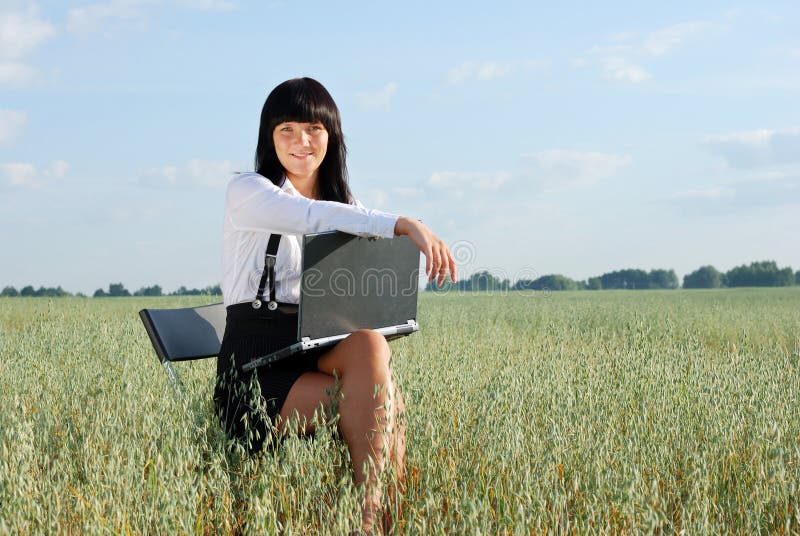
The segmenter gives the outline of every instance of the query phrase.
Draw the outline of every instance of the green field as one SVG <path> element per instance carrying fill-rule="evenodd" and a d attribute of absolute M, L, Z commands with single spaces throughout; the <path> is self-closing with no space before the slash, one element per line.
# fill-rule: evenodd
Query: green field
<path fill-rule="evenodd" d="M 650 533 L 799 533 L 800 517 L 800 288 L 702 291 L 617 291 L 481 295 L 422 295 L 419 304 L 420 333 L 392 344 L 397 383 L 405 394 L 408 424 L 408 495 L 402 523 L 406 534 Z M 0 533 L 174 534 L 189 533 L 345 534 L 359 525 L 357 498 L 350 481 L 346 451 L 323 429 L 313 441 L 291 438 L 274 451 L 252 458 L 242 457 L 222 436 L 211 411 L 215 360 L 177 364 L 186 387 L 186 399 L 174 395 L 136 314 L 141 307 L 177 307 L 208 302 L 208 298 L 28 299 L 0 299 Z"/>

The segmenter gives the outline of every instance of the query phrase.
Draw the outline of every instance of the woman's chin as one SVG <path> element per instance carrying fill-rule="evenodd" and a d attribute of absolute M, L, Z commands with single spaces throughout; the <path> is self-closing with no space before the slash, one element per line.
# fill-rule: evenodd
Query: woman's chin
<path fill-rule="evenodd" d="M 312 178 L 315 174 L 319 168 L 312 166 L 305 166 L 299 167 L 299 166 L 292 169 L 287 169 L 287 175 L 292 178 L 303 180 Z"/>

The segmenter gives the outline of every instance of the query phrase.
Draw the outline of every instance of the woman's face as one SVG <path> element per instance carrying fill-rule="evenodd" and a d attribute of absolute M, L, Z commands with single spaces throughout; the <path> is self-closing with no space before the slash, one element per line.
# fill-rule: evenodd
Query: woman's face
<path fill-rule="evenodd" d="M 277 156 L 289 179 L 305 179 L 316 178 L 318 170 L 326 155 L 328 142 L 328 133 L 322 123 L 283 122 L 276 126 L 273 132 L 273 140 Z"/>

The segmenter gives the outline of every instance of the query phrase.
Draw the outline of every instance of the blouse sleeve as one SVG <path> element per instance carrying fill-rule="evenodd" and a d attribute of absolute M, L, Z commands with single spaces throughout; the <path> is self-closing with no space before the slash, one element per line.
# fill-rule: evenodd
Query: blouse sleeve
<path fill-rule="evenodd" d="M 353 205 L 330 201 L 311 200 L 300 195 L 293 195 L 284 191 L 263 176 L 253 173 L 237 175 L 229 182 L 226 200 L 226 213 L 232 226 L 237 230 L 298 235 L 335 230 L 363 236 L 393 237 L 397 215 Z"/>

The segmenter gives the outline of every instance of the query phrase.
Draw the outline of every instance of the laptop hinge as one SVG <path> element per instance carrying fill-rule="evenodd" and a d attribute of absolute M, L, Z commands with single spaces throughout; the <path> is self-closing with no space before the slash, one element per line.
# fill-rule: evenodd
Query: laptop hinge
<path fill-rule="evenodd" d="M 306 337 L 302 337 L 301 342 L 307 343 L 311 341 L 311 338 L 307 336 Z"/>
<path fill-rule="evenodd" d="M 407 323 L 412 326 L 416 326 L 417 324 L 416 320 L 412 319 L 411 320 L 407 320 Z"/>

